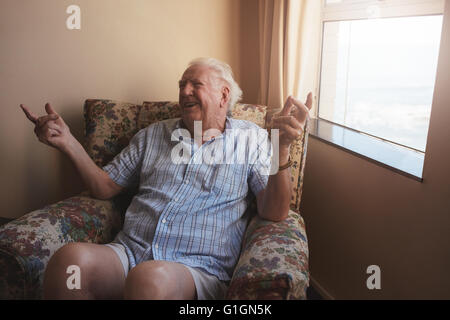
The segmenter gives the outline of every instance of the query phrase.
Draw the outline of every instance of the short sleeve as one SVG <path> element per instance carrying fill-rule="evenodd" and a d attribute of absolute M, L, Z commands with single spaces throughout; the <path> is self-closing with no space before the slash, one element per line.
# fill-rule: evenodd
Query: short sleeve
<path fill-rule="evenodd" d="M 268 182 L 271 165 L 272 145 L 269 138 L 266 130 L 258 128 L 256 138 L 252 141 L 256 141 L 250 146 L 250 150 L 252 150 L 252 154 L 250 156 L 251 161 L 249 170 L 248 181 L 249 186 L 255 196 L 261 191 L 266 188 Z"/>
<path fill-rule="evenodd" d="M 145 153 L 146 139 L 146 129 L 142 129 L 131 139 L 129 145 L 122 150 L 112 161 L 102 168 L 114 182 L 123 187 L 128 188 L 136 186 L 139 182 L 139 175 Z"/>

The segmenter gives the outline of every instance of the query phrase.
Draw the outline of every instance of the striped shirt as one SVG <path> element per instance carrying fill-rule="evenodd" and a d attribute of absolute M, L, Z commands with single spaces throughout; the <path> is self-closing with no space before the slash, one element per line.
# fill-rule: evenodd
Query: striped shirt
<path fill-rule="evenodd" d="M 138 187 L 138 192 L 134 197 L 126 212 L 123 229 L 119 232 L 114 241 L 121 244 L 125 247 L 131 268 L 146 260 L 161 260 L 172 261 L 199 268 L 225 281 L 230 279 L 240 253 L 241 243 L 248 221 L 248 214 L 244 214 L 249 203 L 267 185 L 270 163 L 271 146 L 266 131 L 249 121 L 227 118 L 225 132 L 200 146 L 191 138 L 188 131 L 182 128 L 182 121 L 178 118 L 163 121 L 153 124 L 139 131 L 131 140 L 129 145 L 108 164 L 103 167 L 113 181 L 125 188 Z"/>

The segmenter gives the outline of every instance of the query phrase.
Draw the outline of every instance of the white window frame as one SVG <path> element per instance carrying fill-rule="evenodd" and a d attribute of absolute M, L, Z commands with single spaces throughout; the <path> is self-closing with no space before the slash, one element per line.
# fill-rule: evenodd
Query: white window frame
<path fill-rule="evenodd" d="M 350 20 L 376 18 L 399 17 L 415 16 L 441 14 L 444 12 L 445 0 L 331 0 L 337 2 L 327 4 L 327 0 L 322 0 L 322 22 L 331 21 Z"/>

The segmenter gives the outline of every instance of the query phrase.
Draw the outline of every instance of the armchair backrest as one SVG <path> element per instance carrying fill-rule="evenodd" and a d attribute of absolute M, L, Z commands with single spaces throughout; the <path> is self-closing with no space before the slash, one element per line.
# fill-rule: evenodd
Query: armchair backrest
<path fill-rule="evenodd" d="M 130 139 L 141 129 L 155 122 L 171 118 L 181 117 L 181 112 L 178 103 L 166 101 L 160 102 L 145 102 L 141 105 L 110 100 L 94 99 L 87 99 L 84 106 L 85 130 L 85 138 L 84 145 L 87 152 L 97 165 L 104 166 L 128 144 Z M 291 201 L 291 210 L 299 212 L 306 155 L 308 134 L 308 130 L 305 130 L 304 134 L 291 145 L 291 159 L 293 163 L 291 170 L 293 193 Z M 266 106 L 247 104 L 236 104 L 232 112 L 233 118 L 252 121 L 261 127 L 266 128 L 271 118 Z"/>

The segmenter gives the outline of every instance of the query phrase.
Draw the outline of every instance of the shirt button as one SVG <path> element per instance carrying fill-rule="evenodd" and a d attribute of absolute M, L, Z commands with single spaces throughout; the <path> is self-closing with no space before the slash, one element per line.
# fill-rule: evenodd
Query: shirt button
<path fill-rule="evenodd" d="M 162 223 L 166 223 L 166 219 L 164 219 L 163 218 Z"/>
<path fill-rule="evenodd" d="M 159 247 L 159 245 L 157 244 L 155 244 L 155 248 L 158 249 Z"/>
<path fill-rule="evenodd" d="M 187 178 L 184 182 L 184 184 L 188 184 L 189 182 L 189 180 Z"/>
<path fill-rule="evenodd" d="M 178 201 L 178 197 L 175 197 L 174 200 L 176 203 Z"/>

